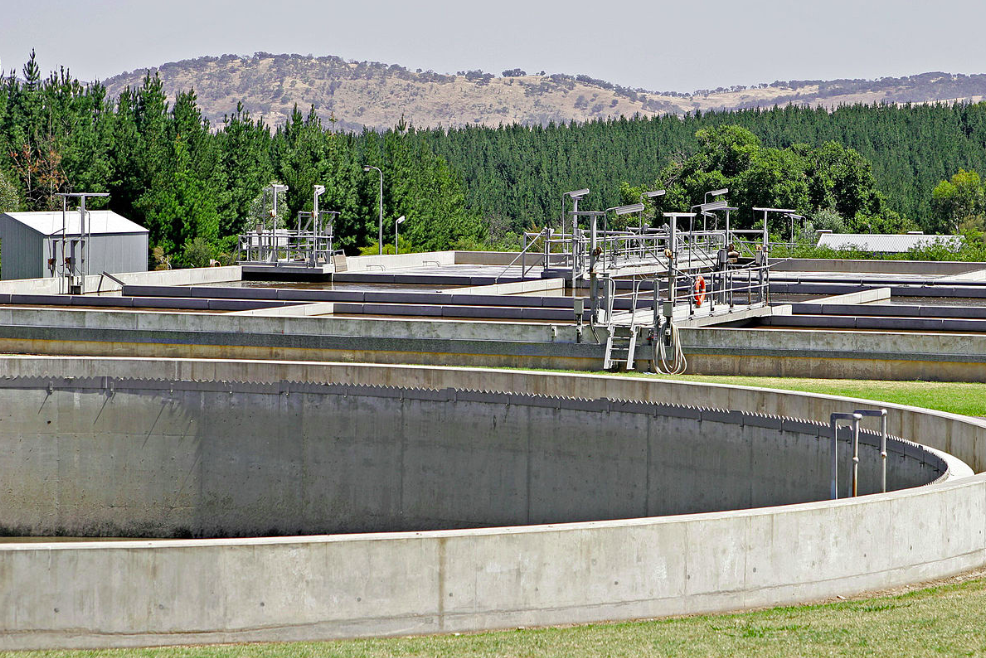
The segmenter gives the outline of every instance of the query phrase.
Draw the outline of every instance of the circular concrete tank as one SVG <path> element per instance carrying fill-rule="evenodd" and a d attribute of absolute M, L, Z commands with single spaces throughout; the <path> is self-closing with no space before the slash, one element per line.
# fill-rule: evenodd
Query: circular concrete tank
<path fill-rule="evenodd" d="M 636 618 L 798 602 L 935 577 L 986 564 L 986 480 L 950 455 L 896 439 L 890 449 L 890 493 L 829 502 L 828 413 L 860 408 L 861 401 L 720 386 L 593 376 L 432 368 L 260 362 L 22 358 L 0 360 L 0 514 L 6 533 L 223 538 L 96 542 L 0 544 L 0 649 L 119 646 L 408 634 Z M 973 461 L 986 452 L 986 423 L 897 406 L 891 410 L 891 432 L 953 448 Z M 866 433 L 861 454 L 861 483 L 865 493 L 878 481 L 876 436 Z M 702 399 L 722 411 L 654 402 Z M 847 489 L 848 451 L 842 441 L 840 491 Z M 325 535 L 243 538 L 249 535 L 308 533 Z M 287 384 L 290 379 L 319 380 L 319 384 Z"/>
<path fill-rule="evenodd" d="M 831 445 L 825 424 L 748 413 L 644 403 L 529 396 L 470 391 L 284 383 L 252 383 L 74 379 L 11 379 L 0 384 L 0 482 L 0 532 L 9 535 L 153 537 L 237 537 L 435 530 L 637 518 L 773 506 L 827 499 L 830 495 Z M 947 474 L 947 461 L 923 447 L 892 438 L 889 443 L 888 486 L 896 490 L 928 484 Z M 862 493 L 880 490 L 879 436 L 863 432 L 860 451 Z M 840 440 L 841 496 L 849 492 L 850 434 Z"/>

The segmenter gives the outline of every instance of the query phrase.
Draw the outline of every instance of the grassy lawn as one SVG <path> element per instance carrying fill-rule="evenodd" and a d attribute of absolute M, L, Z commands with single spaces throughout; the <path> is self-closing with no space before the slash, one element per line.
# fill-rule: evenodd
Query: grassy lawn
<path fill-rule="evenodd" d="M 978 383 L 931 382 L 915 381 L 883 381 L 731 376 L 695 376 L 672 377 L 675 379 L 810 392 L 845 396 L 914 406 L 973 416 L 986 416 L 986 384 Z M 652 377 L 656 375 L 631 374 L 631 376 Z"/>
<path fill-rule="evenodd" d="M 266 658 L 322 656 L 355 657 L 488 657 L 690 656 L 944 656 L 986 655 L 986 578 L 978 578 L 899 594 L 819 605 L 790 607 L 728 615 L 696 616 L 655 621 L 507 631 L 472 634 L 310 643 L 261 644 L 86 652 L 29 652 L 0 654 L 21 657 L 143 656 L 148 658 L 253 656 Z M 678 379 L 817 392 L 899 403 L 977 416 L 986 416 L 986 384 L 693 376 Z"/>
<path fill-rule="evenodd" d="M 668 379 L 697 382 L 702 382 L 829 394 L 901 404 L 973 416 L 986 416 L 986 383 L 968 383 L 882 380 L 828 379 L 740 376 L 680 375 L 647 374 L 638 372 L 623 372 L 615 373 L 600 371 L 589 374 Z M 572 374 L 588 374 L 583 371 L 568 370 Z M 544 372 L 559 372 L 555 370 L 544 370 Z"/>

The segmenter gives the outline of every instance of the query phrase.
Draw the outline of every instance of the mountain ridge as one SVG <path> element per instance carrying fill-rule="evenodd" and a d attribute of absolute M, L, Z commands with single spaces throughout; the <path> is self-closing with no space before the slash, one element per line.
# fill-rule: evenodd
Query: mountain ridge
<path fill-rule="evenodd" d="M 338 130 L 388 129 L 404 118 L 418 128 L 521 124 L 526 126 L 642 115 L 681 114 L 712 110 L 734 110 L 792 104 L 833 108 L 841 105 L 883 103 L 978 102 L 986 98 L 986 73 L 972 75 L 930 72 L 897 78 L 778 81 L 749 86 L 697 90 L 690 93 L 624 87 L 584 75 L 528 73 L 519 69 L 503 71 L 499 76 L 479 70 L 446 74 L 405 68 L 396 64 L 349 60 L 340 57 L 258 52 L 251 56 L 229 55 L 200 57 L 122 73 L 102 81 L 111 97 L 140 84 L 146 75 L 159 75 L 170 98 L 179 90 L 195 89 L 199 107 L 215 126 L 239 104 L 272 127 L 284 123 L 296 105 L 306 112 L 312 105 L 324 123 Z"/>

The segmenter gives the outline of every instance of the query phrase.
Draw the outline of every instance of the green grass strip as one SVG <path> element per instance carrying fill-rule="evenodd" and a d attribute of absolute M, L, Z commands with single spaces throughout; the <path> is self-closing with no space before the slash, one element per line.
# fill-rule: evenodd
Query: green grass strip
<path fill-rule="evenodd" d="M 591 373 L 580 371 L 567 370 L 562 372 L 573 374 L 596 374 L 722 384 L 796 391 L 844 396 L 907 405 L 972 416 L 986 416 L 986 383 L 937 382 L 919 381 L 836 379 L 735 376 L 688 375 L 673 376 L 632 372 L 611 373 L 602 371 Z M 539 370 L 547 373 L 560 371 L 554 370 Z M 532 370 L 517 368 L 506 368 L 512 370 Z"/>
<path fill-rule="evenodd" d="M 986 416 L 986 384 L 945 382 L 857 380 L 732 376 L 695 376 L 673 377 L 681 380 L 809 392 L 852 397 L 920 407 L 953 413 L 975 416 Z M 651 377 L 655 375 L 638 375 L 631 376 Z"/>

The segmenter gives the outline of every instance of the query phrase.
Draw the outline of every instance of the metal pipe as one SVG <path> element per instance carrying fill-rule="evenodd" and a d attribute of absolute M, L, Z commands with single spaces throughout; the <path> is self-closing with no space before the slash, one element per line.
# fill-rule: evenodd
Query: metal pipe
<path fill-rule="evenodd" d="M 594 215 L 591 218 L 589 265 L 592 322 L 595 324 L 602 320 L 597 298 L 598 292 L 598 278 L 596 270 L 596 262 L 597 254 L 596 250 L 598 241 L 598 217 Z M 608 294 L 608 288 L 603 293 Z M 606 322 L 610 321 L 608 317 L 604 321 Z M 604 309 L 605 307 L 605 297 L 604 299 Z"/>
<path fill-rule="evenodd" d="M 521 278 L 523 279 L 526 268 L 526 253 L 528 246 L 527 234 L 526 231 L 523 234 L 522 250 L 521 255 L 521 261 L 522 267 Z"/>
<path fill-rule="evenodd" d="M 577 236 L 578 208 L 580 197 L 573 195 L 572 200 L 573 204 L 572 217 L 572 280 L 573 296 L 578 286 L 577 277 L 578 260 L 579 260 Z"/>
<path fill-rule="evenodd" d="M 567 195 L 567 193 L 562 195 L 561 200 L 561 233 L 563 241 L 563 252 L 564 250 L 565 221 L 565 198 Z"/>
<path fill-rule="evenodd" d="M 881 492 L 885 493 L 887 489 L 886 483 L 887 453 L 887 442 L 888 438 L 887 427 L 887 411 L 884 407 L 878 410 L 857 410 L 854 412 L 862 417 L 881 417 L 881 442 L 880 451 L 882 464 L 881 469 Z"/>
<path fill-rule="evenodd" d="M 833 500 L 838 499 L 837 483 L 838 477 L 838 421 L 843 420 L 856 420 L 858 428 L 858 419 L 861 419 L 861 415 L 856 413 L 831 413 L 830 418 L 831 444 L 831 478 L 830 495 Z"/>
<path fill-rule="evenodd" d="M 887 414 L 885 409 L 882 410 L 881 425 L 881 460 L 882 464 L 881 471 L 881 492 L 886 494 L 887 488 Z"/>
<path fill-rule="evenodd" d="M 853 413 L 853 429 L 852 440 L 853 442 L 852 473 L 851 494 L 852 498 L 858 496 L 858 478 L 859 456 L 858 452 L 859 444 L 859 427 L 861 418 L 861 414 Z"/>
<path fill-rule="evenodd" d="M 78 268 L 77 273 L 80 279 L 79 293 L 85 293 L 84 284 L 88 268 L 89 238 L 86 227 L 86 197 L 82 196 L 80 199 L 79 211 L 80 215 L 80 236 L 81 242 L 79 252 L 79 257 L 82 262 Z"/>

